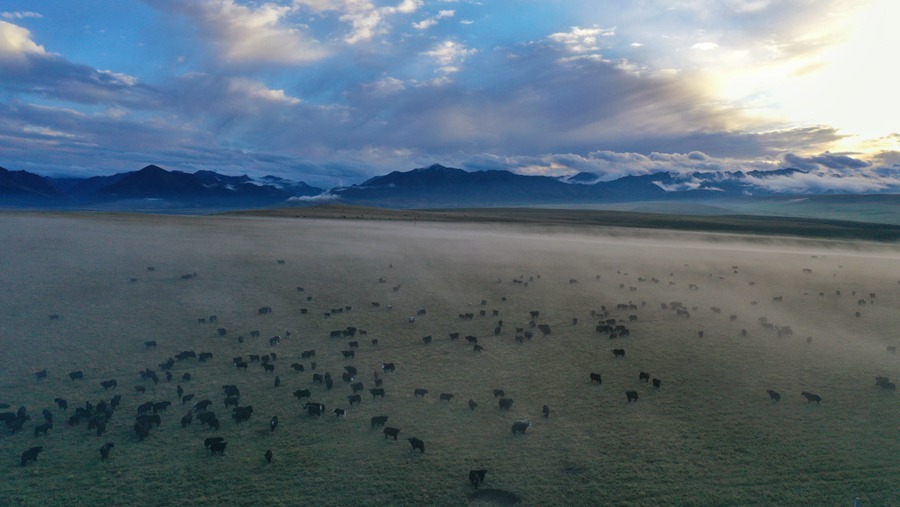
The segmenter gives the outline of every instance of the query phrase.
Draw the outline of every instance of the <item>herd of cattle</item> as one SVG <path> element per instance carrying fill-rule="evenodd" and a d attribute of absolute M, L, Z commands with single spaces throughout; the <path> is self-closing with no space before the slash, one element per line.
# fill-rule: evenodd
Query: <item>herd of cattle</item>
<path fill-rule="evenodd" d="M 180 382 L 188 386 L 194 377 L 186 371 L 176 378 L 173 372 L 179 364 L 198 369 L 194 376 L 206 374 L 198 363 L 223 364 L 212 351 L 182 350 L 167 357 L 156 365 L 118 378 L 105 378 L 96 383 L 104 392 L 121 390 L 120 384 L 133 384 L 133 398 L 126 401 L 137 406 L 134 417 L 132 443 L 148 440 L 176 407 L 186 410 L 180 418 L 180 427 L 186 429 L 197 422 L 208 431 L 219 432 L 224 429 L 215 408 L 220 404 L 235 425 L 246 423 L 254 424 L 260 409 L 244 402 L 238 385 L 226 384 L 218 395 L 197 400 L 199 393 L 185 393 L 184 387 L 178 383 L 174 399 L 143 401 L 149 381 L 153 384 Z M 305 416 L 318 418 L 329 416 L 345 419 L 352 407 L 362 405 L 365 385 L 356 366 L 346 363 L 339 377 L 347 391 L 345 407 L 332 407 L 329 412 L 324 403 L 312 399 L 336 385 L 331 372 L 319 370 L 315 348 L 301 351 L 297 359 L 289 359 L 294 375 L 309 374 L 310 384 L 291 391 Z M 104 434 L 113 418 L 129 418 L 117 415 L 125 393 L 95 402 L 85 401 L 72 404 L 73 410 L 66 420 L 66 426 L 73 428 L 83 424 L 98 438 Z M 637 303 L 617 303 L 614 311 L 602 305 L 599 311 L 591 310 L 590 316 L 597 321 L 595 332 L 606 338 L 617 341 L 632 335 L 627 325 L 639 321 L 637 312 L 646 306 L 646 302 Z M 54 412 L 46 408 L 41 411 L 41 423 L 34 422 L 28 409 L 22 405 L 17 411 L 0 412 L 0 421 L 8 434 L 20 433 L 30 421 L 34 439 L 54 431 Z M 274 388 L 281 386 L 281 356 L 292 356 L 270 350 L 264 354 L 249 354 L 233 357 L 229 365 L 237 370 L 250 370 L 252 364 L 263 375 L 272 374 Z M 361 336 L 367 336 L 369 332 L 354 325 L 328 332 L 329 340 L 347 340 L 345 349 L 327 360 L 347 363 L 357 359 Z M 553 332 L 549 323 L 539 322 L 541 311 L 533 310 L 524 315 L 507 317 L 521 317 L 523 324 L 512 333 L 516 343 L 523 344 L 534 339 L 536 330 L 543 337 L 550 337 Z M 395 362 L 381 362 L 371 376 L 372 387 L 367 390 L 373 400 L 384 399 L 388 392 L 385 388 L 386 379 L 399 374 Z M 494 320 L 501 312 L 495 308 L 488 313 L 487 300 L 481 300 L 478 316 L 490 322 L 485 335 L 501 336 L 508 325 L 502 320 Z M 370 417 L 370 430 L 380 429 L 384 439 L 397 441 L 402 428 L 387 425 L 392 415 L 377 414 Z M 220 435 L 203 439 L 203 446 L 213 455 L 224 455 L 228 442 Z M 509 412 L 515 401 L 502 389 L 493 389 L 493 395 L 499 411 Z M 662 391 L 662 380 L 645 371 L 637 371 L 636 385 L 652 385 L 654 391 Z M 674 311 L 676 317 L 690 319 L 692 309 L 679 302 L 661 303 L 661 309 Z M 19 464 L 23 467 L 36 460 L 45 446 L 30 446 L 21 454 Z M 72 384 L 98 380 L 95 375 L 76 369 L 65 375 Z M 524 435 L 534 424 L 528 419 L 515 419 L 511 426 L 512 435 Z M 268 339 L 269 348 L 283 347 L 293 334 L 286 332 Z M 486 469 L 472 469 L 467 477 L 476 488 L 485 480 Z M 485 347 L 476 335 L 465 335 L 464 339 L 474 352 L 484 351 Z M 409 435 L 410 450 L 425 454 L 425 440 Z M 624 390 L 624 405 L 639 403 L 639 389 Z M 777 329 L 780 336 L 792 334 L 790 326 L 777 326 L 761 318 L 764 329 Z M 109 441 L 99 447 L 100 460 L 106 460 L 117 443 Z M 321 312 L 324 318 L 352 311 L 352 304 Z M 875 386 L 894 391 L 897 387 L 885 376 L 877 376 Z M 69 400 L 56 397 L 57 413 L 69 414 Z M 587 384 L 603 385 L 603 379 L 599 372 L 587 372 Z M 45 369 L 34 373 L 37 382 L 50 382 L 54 377 Z M 161 348 L 156 340 L 147 340 L 142 345 L 149 355 Z M 626 348 L 611 348 L 612 358 L 617 361 L 626 359 Z M 823 396 L 805 391 L 800 394 L 809 402 L 823 402 Z M 268 418 L 267 429 L 274 433 L 279 426 L 279 417 L 275 415 Z M 268 318 L 274 311 L 268 305 L 257 309 L 257 318 Z M 430 390 L 420 386 L 412 391 L 413 398 L 425 398 Z M 450 403 L 456 395 L 450 392 L 439 392 L 438 401 Z M 431 346 L 438 339 L 428 334 L 416 346 Z M 366 358 L 379 344 L 378 339 L 368 339 Z M 512 282 L 526 287 L 535 278 L 518 277 Z M 773 403 L 782 400 L 779 392 L 769 388 L 768 394 Z M 476 312 L 458 313 L 461 320 L 476 320 Z M 540 416 L 549 420 L 551 413 L 550 406 L 544 403 Z M 456 331 L 447 333 L 448 341 L 455 342 L 462 336 Z M 274 454 L 270 448 L 262 456 L 268 464 L 272 462 Z M 215 315 L 198 319 L 202 323 L 218 323 Z M 469 399 L 466 406 L 473 411 L 481 405 L 473 399 Z M 217 329 L 218 336 L 228 336 L 228 329 L 221 327 Z M 564 320 L 577 327 L 579 321 L 576 316 Z M 371 302 L 371 311 L 379 311 L 380 302 Z M 424 308 L 416 311 L 416 318 L 427 316 Z M 259 337 L 259 331 L 251 331 L 250 337 Z M 612 317 L 613 311 L 622 312 L 620 317 Z M 9 404 L 3 403 L 0 408 L 9 408 Z M 244 343 L 243 335 L 237 341 Z"/>

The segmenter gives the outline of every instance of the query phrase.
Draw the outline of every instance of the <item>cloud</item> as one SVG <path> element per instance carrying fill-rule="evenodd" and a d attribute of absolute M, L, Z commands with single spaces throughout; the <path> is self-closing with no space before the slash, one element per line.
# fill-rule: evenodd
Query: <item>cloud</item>
<path fill-rule="evenodd" d="M 39 18 L 43 18 L 42 14 L 36 12 L 26 11 L 5 11 L 0 13 L 0 17 L 7 19 L 12 19 Z"/>
<path fill-rule="evenodd" d="M 32 40 L 30 31 L 25 28 L 19 26 L 5 21 L 0 21 L 0 59 L 5 60 L 16 59 L 22 61 L 26 55 L 43 55 L 47 54 L 45 48 Z"/>
<path fill-rule="evenodd" d="M 569 51 L 575 53 L 584 53 L 596 51 L 600 49 L 598 37 L 610 37 L 615 35 L 615 28 L 601 28 L 596 26 L 589 28 L 572 27 L 569 32 L 562 32 L 554 33 L 548 36 L 549 40 L 563 45 Z"/>
<path fill-rule="evenodd" d="M 477 53 L 478 49 L 468 48 L 460 43 L 451 40 L 447 40 L 423 53 L 423 55 L 430 57 L 436 61 L 439 66 L 440 70 L 444 75 L 459 72 L 459 65 L 464 62 L 466 58 Z"/>
<path fill-rule="evenodd" d="M 267 88 L 263 83 L 253 80 L 245 78 L 230 78 L 227 86 L 229 93 L 237 94 L 249 97 L 277 103 L 281 103 L 291 105 L 301 103 L 300 99 L 293 97 L 287 96 L 283 90 L 276 90 Z"/>
<path fill-rule="evenodd" d="M 455 16 L 455 10 L 440 10 L 438 14 L 425 19 L 419 22 L 413 23 L 413 27 L 420 30 L 424 30 L 438 23 L 440 19 L 451 17 Z"/>
<path fill-rule="evenodd" d="M 292 7 L 273 3 L 263 3 L 256 6 L 239 5 L 235 0 L 195 0 L 188 2 L 177 0 L 145 0 L 161 10 L 182 14 L 195 21 L 202 35 L 212 41 L 226 61 L 242 64 L 268 63 L 279 64 L 296 64 L 316 61 L 328 56 L 329 52 L 314 40 L 306 36 L 300 26 L 287 23 L 286 18 L 292 11 Z"/>
<path fill-rule="evenodd" d="M 388 21 L 391 16 L 398 15 L 408 15 L 414 13 L 425 3 L 421 0 L 401 0 L 398 4 L 380 7 L 370 0 L 294 0 L 293 5 L 298 8 L 305 8 L 317 13 L 335 12 L 339 14 L 338 20 L 351 24 L 352 29 L 343 39 L 345 43 L 352 45 L 372 40 L 376 36 L 388 34 L 390 30 Z"/>

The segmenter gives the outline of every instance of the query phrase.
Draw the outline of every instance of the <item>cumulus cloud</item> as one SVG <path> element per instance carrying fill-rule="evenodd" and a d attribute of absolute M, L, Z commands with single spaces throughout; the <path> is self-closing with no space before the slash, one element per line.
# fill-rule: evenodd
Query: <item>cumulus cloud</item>
<path fill-rule="evenodd" d="M 386 6 L 377 6 L 372 0 L 293 0 L 293 6 L 300 8 L 307 8 L 317 13 L 330 12 L 335 12 L 339 14 L 339 21 L 351 24 L 351 30 L 344 38 L 344 42 L 351 45 L 372 40 L 376 36 L 389 33 L 389 19 L 395 15 L 407 15 L 415 13 L 423 4 L 423 0 L 402 0 L 397 4 Z"/>
<path fill-rule="evenodd" d="M 301 103 L 300 99 L 286 95 L 284 90 L 269 89 L 261 82 L 245 78 L 230 78 L 228 81 L 228 92 L 271 102 L 291 105 Z"/>
<path fill-rule="evenodd" d="M 438 23 L 440 19 L 447 18 L 455 16 L 455 10 L 441 10 L 435 15 L 427 18 L 419 22 L 413 23 L 413 27 L 420 30 L 424 30 Z"/>
<path fill-rule="evenodd" d="M 43 55 L 47 54 L 45 48 L 32 40 L 30 31 L 25 28 L 19 26 L 5 21 L 0 21 L 0 59 L 15 59 L 22 60 L 25 55 Z"/>
<path fill-rule="evenodd" d="M 179 13 L 194 20 L 203 35 L 209 39 L 219 48 L 221 55 L 225 60 L 236 63 L 252 63 L 263 62 L 279 64 L 293 64 L 315 61 L 327 56 L 328 52 L 317 42 L 307 36 L 299 26 L 286 22 L 287 15 L 292 12 L 292 7 L 274 3 L 265 3 L 254 6 L 241 5 L 234 0 L 199 0 L 188 2 L 177 0 L 145 0 L 162 10 Z"/>
<path fill-rule="evenodd" d="M 561 44 L 569 51 L 575 53 L 585 53 L 600 50 L 599 37 L 610 37 L 615 35 L 615 28 L 602 28 L 594 26 L 590 28 L 572 27 L 570 31 L 554 33 L 548 36 L 548 40 Z"/>
<path fill-rule="evenodd" d="M 468 48 L 464 45 L 455 41 L 447 40 L 427 51 L 422 54 L 430 57 L 438 64 L 441 72 L 445 74 L 450 74 L 460 71 L 459 66 L 464 62 L 466 58 L 477 53 L 478 49 Z"/>

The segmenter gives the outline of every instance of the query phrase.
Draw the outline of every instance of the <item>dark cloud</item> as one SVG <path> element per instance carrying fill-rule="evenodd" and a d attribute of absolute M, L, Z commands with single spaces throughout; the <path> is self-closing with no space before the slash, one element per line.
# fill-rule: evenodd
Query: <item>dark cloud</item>
<path fill-rule="evenodd" d="M 785 162 L 790 165 L 802 169 L 817 169 L 822 166 L 832 169 L 856 169 L 870 167 L 871 163 L 843 154 L 834 154 L 826 152 L 820 155 L 808 157 L 803 157 L 790 153 L 786 154 L 784 158 Z"/>

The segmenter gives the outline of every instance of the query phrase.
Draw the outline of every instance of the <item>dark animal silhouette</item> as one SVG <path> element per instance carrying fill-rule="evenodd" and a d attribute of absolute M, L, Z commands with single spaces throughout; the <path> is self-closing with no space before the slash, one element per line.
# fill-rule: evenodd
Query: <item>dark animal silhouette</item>
<path fill-rule="evenodd" d="M 638 393 L 637 391 L 629 390 L 630 391 L 625 391 L 625 392 L 627 399 L 627 403 L 634 402 L 638 401 Z"/>
<path fill-rule="evenodd" d="M 505 395 L 505 393 L 503 389 L 494 389 L 493 392 L 494 397 L 504 397 Z"/>
<path fill-rule="evenodd" d="M 107 459 L 109 455 L 110 449 L 114 447 L 114 443 L 110 442 L 105 442 L 99 449 L 100 455 L 101 453 L 101 457 L 102 461 Z"/>
<path fill-rule="evenodd" d="M 442 401 L 447 401 L 449 402 L 454 396 L 453 394 L 447 393 L 441 393 L 438 398 Z"/>
<path fill-rule="evenodd" d="M 808 403 L 814 401 L 818 404 L 820 404 L 822 400 L 821 396 L 811 393 L 805 391 L 800 394 L 802 395 L 806 398 Z"/>
<path fill-rule="evenodd" d="M 361 395 L 357 394 L 352 394 L 354 395 L 349 395 L 347 396 L 348 400 L 348 403 L 352 406 L 355 402 L 358 406 L 361 402 Z"/>
<path fill-rule="evenodd" d="M 370 391 L 371 395 L 372 393 L 373 399 L 379 396 L 384 399 L 385 392 L 386 391 L 382 388 L 371 388 Z"/>
<path fill-rule="evenodd" d="M 273 454 L 271 450 L 267 450 L 264 455 L 265 459 L 267 463 L 271 463 L 272 462 Z"/>
<path fill-rule="evenodd" d="M 648 372 L 640 372 L 639 375 L 639 380 L 642 381 L 649 382 L 650 380 L 650 373 Z"/>
<path fill-rule="evenodd" d="M 625 357 L 625 349 L 618 348 L 616 349 L 612 349 L 612 353 L 614 354 L 614 357 Z"/>
<path fill-rule="evenodd" d="M 468 407 L 469 405 L 470 410 L 474 410 L 478 405 L 474 400 L 470 399 L 468 402 Z"/>
<path fill-rule="evenodd" d="M 660 389 L 661 385 L 661 380 L 656 378 L 653 378 L 652 380 L 652 384 L 655 389 Z"/>
<path fill-rule="evenodd" d="M 499 409 L 509 411 L 511 408 L 514 401 L 513 399 L 507 398 L 501 398 L 499 401 Z"/>
<path fill-rule="evenodd" d="M 412 450 L 416 450 L 417 449 L 421 451 L 421 454 L 425 452 L 424 442 L 422 440 L 415 437 L 409 437 L 408 440 L 412 446 Z"/>
<path fill-rule="evenodd" d="M 414 390 L 414 396 L 418 397 L 419 396 L 424 397 L 428 392 L 429 391 L 426 389 L 419 388 Z"/>
<path fill-rule="evenodd" d="M 546 418 L 548 418 L 550 413 L 550 407 L 547 405 L 543 405 L 542 410 L 543 416 Z"/>
<path fill-rule="evenodd" d="M 78 371 L 74 371 L 69 373 L 69 378 L 73 381 L 79 379 L 83 379 L 84 376 L 83 371 L 79 370 Z"/>
<path fill-rule="evenodd" d="M 387 427 L 383 428 L 383 433 L 386 440 L 389 437 L 393 437 L 393 438 L 396 442 L 400 430 L 399 428 Z"/>
<path fill-rule="evenodd" d="M 382 416 L 384 415 L 380 416 L 373 416 L 370 421 L 370 428 L 373 429 L 378 426 L 383 426 L 386 422 L 388 420 L 388 416 Z"/>
<path fill-rule="evenodd" d="M 30 448 L 22 453 L 21 458 L 21 465 L 22 467 L 26 466 L 28 461 L 36 461 L 39 454 L 43 450 L 43 446 L 36 446 Z"/>
<path fill-rule="evenodd" d="M 526 431 L 530 426 L 532 424 L 528 421 L 522 420 L 518 420 L 513 423 L 512 428 L 512 432 L 515 436 L 515 434 L 519 433 L 524 435 Z"/>
<path fill-rule="evenodd" d="M 480 469 L 478 470 L 470 470 L 469 475 L 469 480 L 472 485 L 477 488 L 480 484 L 484 482 L 484 478 L 487 471 L 486 469 Z"/>
<path fill-rule="evenodd" d="M 590 380 L 592 383 L 595 382 L 599 384 L 602 384 L 602 379 L 600 374 L 598 373 L 592 373 L 594 372 L 590 373 Z"/>
<path fill-rule="evenodd" d="M 278 419 L 278 415 L 274 416 L 270 419 L 270 432 L 274 432 L 275 429 L 278 425 L 279 420 Z"/>
<path fill-rule="evenodd" d="M 770 389 L 768 389 L 767 392 L 769 394 L 771 401 L 776 402 L 780 401 L 781 397 L 780 393 Z"/>

